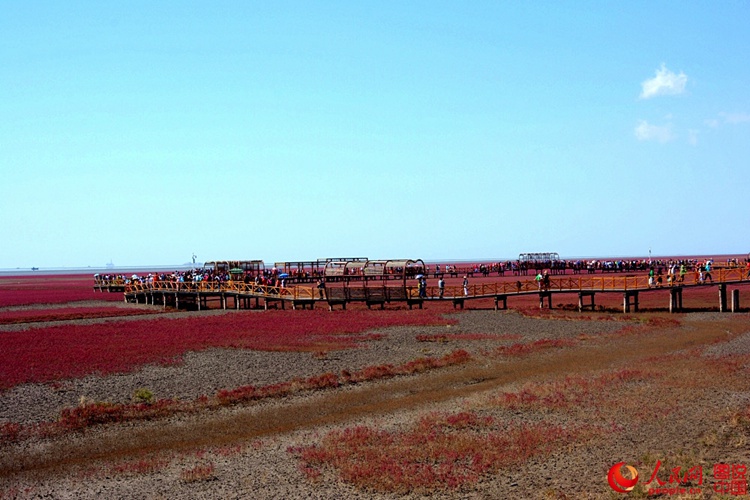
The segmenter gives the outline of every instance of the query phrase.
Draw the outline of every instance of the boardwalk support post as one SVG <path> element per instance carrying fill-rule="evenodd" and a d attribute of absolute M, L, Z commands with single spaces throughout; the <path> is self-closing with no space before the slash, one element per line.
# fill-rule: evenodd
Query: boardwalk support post
<path fill-rule="evenodd" d="M 313 299 L 295 299 L 297 300 L 292 300 L 292 305 L 295 310 L 299 307 L 304 310 L 309 304 L 310 310 L 314 309 L 315 300 Z"/>
<path fill-rule="evenodd" d="M 499 295 L 495 297 L 495 301 L 494 302 L 495 306 L 494 308 L 496 312 L 499 308 L 499 303 L 501 300 L 503 305 L 502 309 L 507 311 L 507 296 L 505 295 Z"/>
<path fill-rule="evenodd" d="M 669 311 L 670 313 L 682 311 L 682 287 L 676 287 L 670 289 L 670 294 Z"/>
<path fill-rule="evenodd" d="M 623 298 L 623 313 L 629 313 L 632 305 L 633 306 L 634 312 L 638 312 L 638 291 L 625 291 Z"/>
<path fill-rule="evenodd" d="M 595 309 L 595 292 L 586 292 L 582 291 L 578 293 L 578 309 L 580 313 L 586 308 L 590 308 L 593 312 Z M 583 296 L 584 297 L 589 295 L 591 299 L 590 304 L 584 304 Z"/>
<path fill-rule="evenodd" d="M 739 312 L 740 307 L 739 298 L 739 289 L 733 289 L 731 292 L 731 312 Z"/>
<path fill-rule="evenodd" d="M 552 300 L 552 293 L 550 292 L 540 292 L 539 294 L 540 304 L 540 308 L 544 308 L 544 299 L 546 298 L 548 299 L 548 303 L 549 309 L 553 309 Z"/>
<path fill-rule="evenodd" d="M 719 312 L 726 312 L 727 310 L 726 284 L 718 284 L 719 292 Z"/>

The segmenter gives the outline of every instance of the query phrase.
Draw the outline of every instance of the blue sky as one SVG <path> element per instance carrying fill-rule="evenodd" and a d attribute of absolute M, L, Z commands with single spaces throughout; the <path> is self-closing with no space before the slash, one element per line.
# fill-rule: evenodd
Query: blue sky
<path fill-rule="evenodd" d="M 334 256 L 367 256 L 371 258 L 476 259 L 512 258 L 523 252 L 558 252 L 562 257 L 599 256 L 692 255 L 748 252 L 750 127 L 750 2 L 281 2 L 3 2 L 0 19 L 0 233 L 0 268 L 78 266 L 169 264 L 218 259 L 310 260 Z"/>

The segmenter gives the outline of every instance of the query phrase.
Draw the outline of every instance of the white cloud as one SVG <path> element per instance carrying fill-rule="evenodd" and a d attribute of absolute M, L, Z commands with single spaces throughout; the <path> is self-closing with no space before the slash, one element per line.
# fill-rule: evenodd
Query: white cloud
<path fill-rule="evenodd" d="M 711 128 L 717 128 L 719 125 L 719 120 L 715 119 L 708 119 L 704 121 L 706 125 Z"/>
<path fill-rule="evenodd" d="M 705 125 L 711 128 L 717 128 L 721 125 L 725 124 L 732 125 L 736 125 L 746 123 L 750 123 L 750 114 L 739 112 L 732 113 L 720 112 L 716 118 L 711 118 L 704 121 Z"/>
<path fill-rule="evenodd" d="M 744 113 L 727 113 L 723 112 L 718 115 L 723 119 L 725 123 L 732 124 L 736 124 L 750 122 L 750 114 Z"/>
<path fill-rule="evenodd" d="M 698 140 L 699 130 L 694 129 L 690 129 L 688 132 L 689 136 L 688 139 L 689 143 L 693 146 L 697 146 Z"/>
<path fill-rule="evenodd" d="M 646 120 L 641 120 L 634 130 L 636 138 L 641 141 L 657 141 L 661 143 L 665 143 L 674 139 L 675 135 L 673 134 L 671 124 L 660 126 L 649 124 Z"/>
<path fill-rule="evenodd" d="M 646 99 L 660 95 L 676 95 L 684 92 L 688 77 L 683 73 L 676 74 L 667 69 L 663 63 L 660 68 L 656 71 L 656 75 L 654 78 L 647 80 L 642 83 L 642 92 L 639 98 Z"/>

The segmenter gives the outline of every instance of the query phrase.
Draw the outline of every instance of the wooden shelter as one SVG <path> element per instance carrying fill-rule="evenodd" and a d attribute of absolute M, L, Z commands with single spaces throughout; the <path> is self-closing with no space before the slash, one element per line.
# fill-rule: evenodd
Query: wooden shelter
<path fill-rule="evenodd" d="M 407 285 L 407 280 L 425 274 L 426 266 L 422 260 L 399 259 L 395 260 L 332 260 L 327 263 L 324 270 L 325 296 L 330 308 L 339 305 L 345 308 L 348 302 L 364 302 L 368 307 L 379 304 L 382 309 L 385 303 L 393 301 L 406 301 L 411 308 L 415 303 L 421 307 L 422 299 L 413 297 L 413 289 L 417 287 Z"/>
<path fill-rule="evenodd" d="M 378 277 L 381 279 L 398 279 L 405 281 L 410 278 L 414 278 L 419 275 L 426 273 L 426 267 L 424 263 L 421 259 L 412 260 L 408 259 L 399 259 L 397 260 L 388 260 L 368 261 L 365 270 L 365 275 L 369 277 Z"/>
<path fill-rule="evenodd" d="M 325 267 L 326 261 L 317 260 L 315 261 L 300 261 L 278 262 L 274 263 L 274 266 L 280 274 L 286 274 L 291 281 L 300 283 L 313 280 L 323 275 L 323 271 Z"/>
<path fill-rule="evenodd" d="M 398 279 L 405 283 L 407 279 L 415 277 L 426 272 L 426 267 L 422 259 L 413 260 L 409 259 L 395 259 L 393 260 L 370 260 L 328 261 L 324 270 L 325 281 L 332 281 L 371 280 L 385 280 Z"/>
<path fill-rule="evenodd" d="M 212 261 L 204 263 L 204 269 L 211 269 L 217 273 L 229 273 L 233 279 L 240 279 L 247 275 L 254 276 L 263 275 L 265 272 L 265 266 L 263 260 L 248 260 L 246 261 Z"/>
<path fill-rule="evenodd" d="M 368 261 L 352 260 L 345 261 L 331 260 L 326 263 L 324 270 L 324 276 L 327 281 L 347 281 L 353 278 L 361 279 L 364 275 L 364 269 Z"/>
<path fill-rule="evenodd" d="M 541 253 L 523 253 L 519 254 L 519 262 L 526 263 L 532 267 L 537 264 L 550 263 L 556 262 L 560 260 L 559 254 L 554 252 L 545 252 Z"/>

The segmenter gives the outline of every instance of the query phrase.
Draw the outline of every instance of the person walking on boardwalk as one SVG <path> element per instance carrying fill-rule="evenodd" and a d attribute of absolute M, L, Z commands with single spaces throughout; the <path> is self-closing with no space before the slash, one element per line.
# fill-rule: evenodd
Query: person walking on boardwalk
<path fill-rule="evenodd" d="M 542 289 L 542 283 L 543 277 L 541 271 L 539 271 L 536 276 L 535 279 L 536 283 L 537 281 L 538 290 L 541 291 Z"/>
<path fill-rule="evenodd" d="M 667 282 L 670 287 L 676 280 L 677 274 L 677 265 L 676 263 L 672 263 L 668 270 L 668 273 Z"/>
<path fill-rule="evenodd" d="M 704 272 L 703 281 L 711 281 L 712 284 L 713 282 L 711 274 L 711 262 L 712 261 L 708 260 L 705 263 L 704 268 Z"/>
<path fill-rule="evenodd" d="M 548 270 L 545 270 L 543 275 L 542 284 L 544 291 L 548 291 L 550 287 L 550 275 Z"/>
<path fill-rule="evenodd" d="M 681 283 L 684 282 L 685 276 L 687 273 L 687 269 L 684 263 L 682 265 L 681 263 L 679 274 L 679 280 Z"/>
<path fill-rule="evenodd" d="M 438 282 L 439 294 L 439 298 L 443 300 L 444 295 L 445 283 L 443 276 L 441 275 Z"/>
<path fill-rule="evenodd" d="M 466 275 L 464 275 L 463 280 L 463 288 L 464 296 L 468 296 L 469 294 L 469 285 L 468 276 Z"/>

